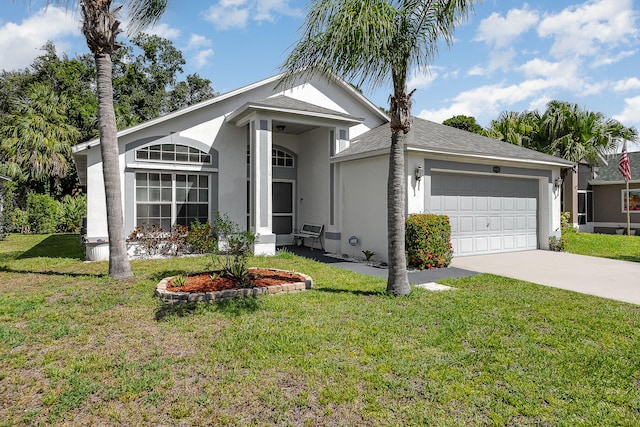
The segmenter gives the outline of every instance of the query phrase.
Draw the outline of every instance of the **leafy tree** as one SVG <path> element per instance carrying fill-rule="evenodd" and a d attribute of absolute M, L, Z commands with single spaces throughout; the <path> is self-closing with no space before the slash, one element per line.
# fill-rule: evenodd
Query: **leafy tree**
<path fill-rule="evenodd" d="M 458 115 L 450 118 L 442 122 L 444 123 L 442 124 L 453 127 L 470 132 L 482 135 L 486 135 L 486 131 L 479 125 L 474 117 L 463 115 Z"/>
<path fill-rule="evenodd" d="M 181 81 L 177 83 L 169 95 L 169 104 L 171 107 L 172 111 L 180 109 L 206 100 L 212 98 L 216 95 L 211 86 L 211 80 L 200 77 L 197 73 L 186 75 L 186 81 Z"/>
<path fill-rule="evenodd" d="M 472 6 L 472 0 L 436 0 L 430 1 L 408 0 L 399 1 L 385 0 L 316 0 L 310 5 L 303 36 L 283 65 L 286 71 L 285 82 L 291 82 L 300 73 L 303 77 L 332 71 L 348 80 L 356 80 L 357 87 L 366 81 L 376 88 L 391 80 L 392 92 L 390 99 L 391 131 L 391 143 L 389 159 L 389 174 L 387 190 L 389 268 L 387 290 L 397 296 L 409 294 L 411 290 L 408 282 L 406 266 L 404 226 L 405 214 L 405 189 L 404 160 L 405 138 L 411 127 L 410 111 L 412 93 L 407 92 L 407 75 L 412 68 L 430 65 L 441 39 L 450 45 L 455 24 L 465 17 Z"/>

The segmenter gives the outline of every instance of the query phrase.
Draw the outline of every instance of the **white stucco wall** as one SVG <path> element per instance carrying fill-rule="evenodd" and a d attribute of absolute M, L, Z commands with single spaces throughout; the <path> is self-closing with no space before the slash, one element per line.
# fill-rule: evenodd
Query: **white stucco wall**
<path fill-rule="evenodd" d="M 342 219 L 341 240 L 341 250 L 343 254 L 362 256 L 362 250 L 371 250 L 376 252 L 374 259 L 386 261 L 388 252 L 387 243 L 387 193 L 388 159 L 385 155 L 370 158 L 340 163 L 341 181 L 340 215 Z M 360 241 L 360 245 L 356 247 L 349 246 L 348 238 L 356 235 Z"/>

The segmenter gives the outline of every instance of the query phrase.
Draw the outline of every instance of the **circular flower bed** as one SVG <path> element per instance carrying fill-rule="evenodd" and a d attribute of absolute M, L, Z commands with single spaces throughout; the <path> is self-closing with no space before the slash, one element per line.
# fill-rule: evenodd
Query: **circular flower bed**
<path fill-rule="evenodd" d="M 216 275 L 212 273 L 202 273 L 185 276 L 183 283 L 174 283 L 175 277 L 164 278 L 157 286 L 156 295 L 163 300 L 173 302 L 192 302 L 203 301 L 212 302 L 241 297 L 283 293 L 298 292 L 312 287 L 312 279 L 307 275 L 300 273 L 294 273 L 283 270 L 274 269 L 250 268 L 249 271 L 251 279 L 248 286 L 242 287 L 238 282 L 226 277 Z"/>

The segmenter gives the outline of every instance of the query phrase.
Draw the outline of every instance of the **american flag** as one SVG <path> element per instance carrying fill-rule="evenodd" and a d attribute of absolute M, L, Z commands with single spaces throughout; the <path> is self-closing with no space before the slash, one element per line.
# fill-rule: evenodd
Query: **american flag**
<path fill-rule="evenodd" d="M 622 176 L 626 183 L 631 180 L 631 173 L 630 164 L 628 156 L 626 149 L 626 144 L 624 146 L 619 160 L 618 169 Z"/>

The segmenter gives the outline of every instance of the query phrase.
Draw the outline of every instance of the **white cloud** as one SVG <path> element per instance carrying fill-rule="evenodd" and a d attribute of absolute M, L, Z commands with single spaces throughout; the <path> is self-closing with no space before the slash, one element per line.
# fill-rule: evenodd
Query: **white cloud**
<path fill-rule="evenodd" d="M 245 0 L 221 0 L 215 5 L 210 7 L 205 13 L 205 19 L 213 23 L 215 28 L 219 30 L 226 30 L 232 28 L 245 28 L 249 15 L 249 10 Z"/>
<path fill-rule="evenodd" d="M 407 83 L 407 87 L 412 89 L 415 88 L 425 88 L 430 86 L 439 76 L 439 71 L 444 70 L 443 67 L 433 66 L 428 69 L 415 70 L 413 74 L 409 79 Z"/>
<path fill-rule="evenodd" d="M 0 67 L 5 70 L 23 69 L 29 66 L 37 56 L 42 54 L 40 48 L 49 40 L 55 42 L 58 53 L 65 51 L 69 44 L 65 39 L 69 37 L 82 37 L 78 16 L 61 8 L 51 6 L 41 10 L 19 23 L 8 22 L 0 26 Z"/>
<path fill-rule="evenodd" d="M 208 64 L 209 60 L 214 54 L 213 48 L 211 50 L 212 41 L 205 36 L 198 34 L 192 34 L 190 37 L 185 50 L 192 54 L 190 55 L 197 68 L 201 68 Z"/>
<path fill-rule="evenodd" d="M 197 66 L 199 68 L 203 67 L 208 64 L 209 58 L 211 58 L 214 54 L 214 53 L 213 49 L 206 49 L 198 52 L 193 59 Z"/>
<path fill-rule="evenodd" d="M 635 124 L 640 124 L 640 96 L 625 99 L 625 105 L 624 110 L 620 114 L 613 116 L 613 118 L 628 126 Z"/>
<path fill-rule="evenodd" d="M 159 23 L 144 30 L 145 33 L 158 36 L 162 38 L 169 39 L 175 39 L 179 37 L 181 33 L 179 29 L 170 26 L 164 23 Z"/>
<path fill-rule="evenodd" d="M 538 34 L 542 37 L 552 37 L 554 41 L 550 50 L 551 54 L 557 58 L 562 58 L 568 56 L 597 56 L 600 50 L 609 50 L 621 44 L 628 43 L 637 33 L 634 22 L 635 16 L 631 0 L 598 0 L 567 8 L 557 14 L 549 15 L 543 19 L 538 27 Z"/>
<path fill-rule="evenodd" d="M 617 92 L 621 92 L 640 89 L 640 79 L 636 78 L 637 77 L 633 77 L 626 80 L 621 80 L 615 83 L 613 90 Z"/>
<path fill-rule="evenodd" d="M 187 49 L 195 49 L 203 47 L 207 47 L 211 46 L 212 43 L 210 39 L 202 35 L 196 34 L 192 34 L 188 42 Z"/>
<path fill-rule="evenodd" d="M 514 39 L 521 34 L 525 33 L 535 26 L 539 20 L 538 13 L 529 10 L 526 6 L 522 9 L 510 9 L 504 17 L 497 13 L 493 13 L 487 18 L 481 21 L 475 40 L 484 41 L 500 49 L 505 47 L 512 43 Z"/>
<path fill-rule="evenodd" d="M 628 51 L 621 51 L 614 55 L 609 55 L 605 54 L 597 57 L 592 65 L 593 67 L 597 67 L 611 65 L 620 61 L 625 58 L 633 56 L 638 52 L 634 50 L 632 51 L 626 50 Z"/>
<path fill-rule="evenodd" d="M 482 76 L 486 74 L 487 72 L 488 71 L 479 65 L 475 65 L 467 72 L 467 76 Z"/>
<path fill-rule="evenodd" d="M 278 15 L 291 16 L 297 16 L 302 13 L 301 9 L 293 7 L 289 5 L 289 0 L 219 0 L 216 4 L 208 8 L 204 13 L 205 19 L 213 23 L 215 28 L 219 30 L 226 30 L 234 28 L 245 28 L 250 20 L 258 22 L 275 22 Z"/>

